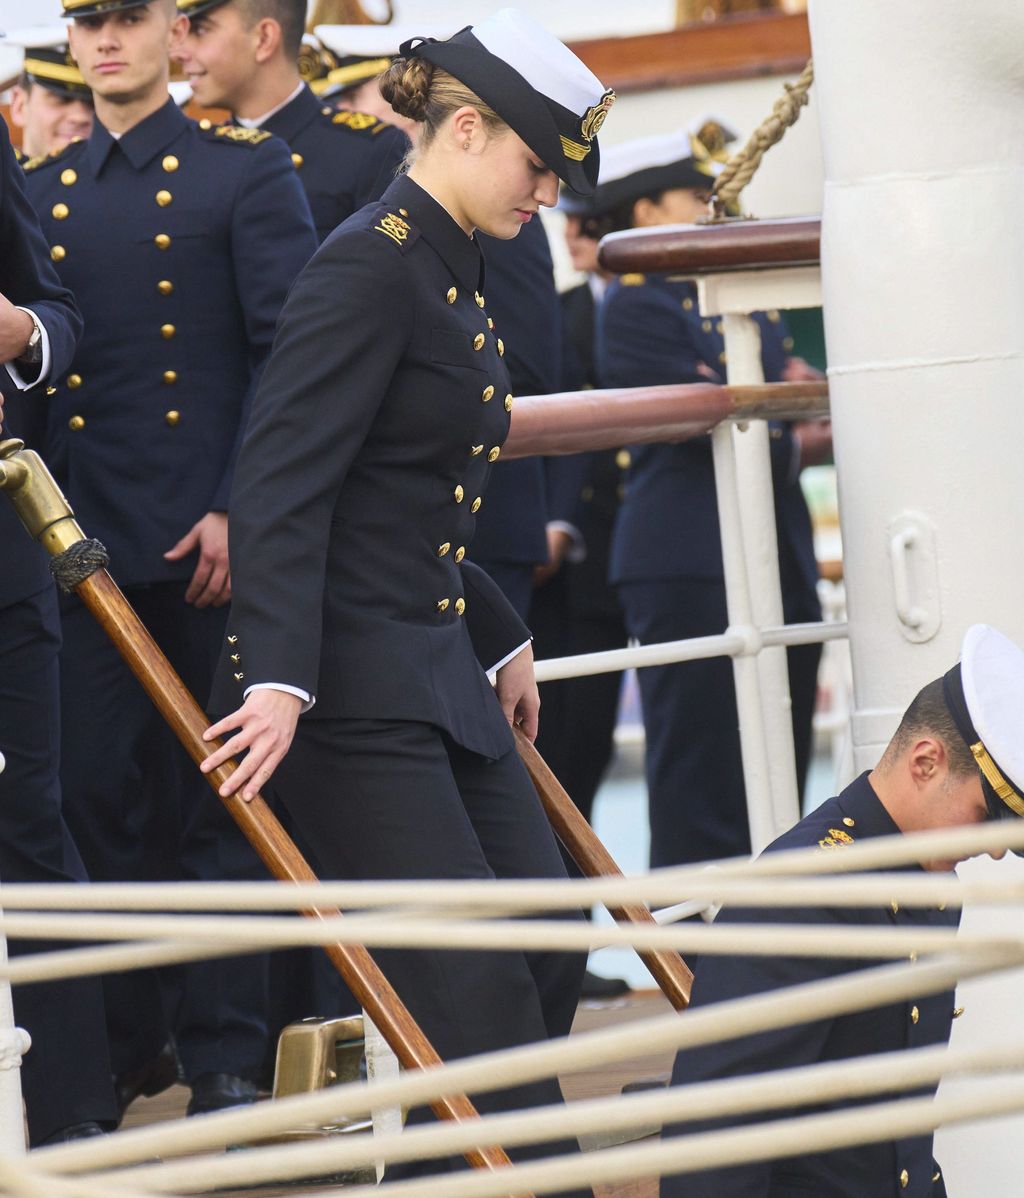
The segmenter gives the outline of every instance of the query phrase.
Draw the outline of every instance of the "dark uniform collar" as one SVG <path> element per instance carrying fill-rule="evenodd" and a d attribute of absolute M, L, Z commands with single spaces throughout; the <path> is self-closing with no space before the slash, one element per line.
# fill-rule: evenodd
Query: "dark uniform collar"
<path fill-rule="evenodd" d="M 260 127 L 278 136 L 288 143 L 318 115 L 324 106 L 305 83 L 300 92 L 264 122 Z"/>
<path fill-rule="evenodd" d="M 88 141 L 87 158 L 95 176 L 100 174 L 114 147 L 118 146 L 136 170 L 141 170 L 189 125 L 189 120 L 170 97 L 165 104 L 116 140 L 97 118 Z"/>
<path fill-rule="evenodd" d="M 408 212 L 410 221 L 419 229 L 421 235 L 449 267 L 456 282 L 464 288 L 482 295 L 484 284 L 484 260 L 476 237 L 468 237 L 458 224 L 430 194 L 406 175 L 396 178 L 385 191 L 380 202 L 396 213 L 402 207 Z"/>
<path fill-rule="evenodd" d="M 871 837 L 898 835 L 901 831 L 878 797 L 869 780 L 869 771 L 865 771 L 840 793 L 837 800 L 843 815 L 854 819 L 853 836 L 857 841 Z M 921 866 L 914 861 L 890 867 L 894 870 L 921 870 Z"/>

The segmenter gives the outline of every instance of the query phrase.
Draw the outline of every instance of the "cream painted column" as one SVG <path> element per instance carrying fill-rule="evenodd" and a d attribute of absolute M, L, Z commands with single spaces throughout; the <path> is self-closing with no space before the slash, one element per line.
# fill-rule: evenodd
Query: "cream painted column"
<path fill-rule="evenodd" d="M 1018 546 L 1024 524 L 1024 221 L 1024 136 L 1022 132 L 1024 7 L 999 0 L 812 0 L 810 15 L 825 173 L 822 266 L 831 399 L 854 679 L 853 750 L 857 770 L 872 766 L 915 690 L 955 662 L 965 627 L 984 620 L 1024 644 L 1024 556 Z M 1020 1188 L 1024 1119 L 1014 1119 L 995 1136 L 984 1126 L 941 1133 L 938 1143 L 951 1194 L 1015 1198 Z M 1024 1007 L 1024 979 L 1017 975 L 996 984 L 1003 1018 L 970 1022 L 973 985 L 957 996 L 967 1013 L 955 1036 L 1017 1035 L 1016 1013 Z M 972 865 L 1021 877 L 1022 862 Z M 985 914 L 967 911 L 972 924 Z"/>

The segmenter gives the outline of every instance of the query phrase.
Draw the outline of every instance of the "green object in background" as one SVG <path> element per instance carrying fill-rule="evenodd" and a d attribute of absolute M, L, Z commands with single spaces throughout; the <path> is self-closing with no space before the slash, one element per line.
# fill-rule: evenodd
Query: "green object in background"
<path fill-rule="evenodd" d="M 807 361 L 811 365 L 823 372 L 826 368 L 826 356 L 822 308 L 793 309 L 785 311 L 785 321 L 794 342 L 793 353 Z"/>

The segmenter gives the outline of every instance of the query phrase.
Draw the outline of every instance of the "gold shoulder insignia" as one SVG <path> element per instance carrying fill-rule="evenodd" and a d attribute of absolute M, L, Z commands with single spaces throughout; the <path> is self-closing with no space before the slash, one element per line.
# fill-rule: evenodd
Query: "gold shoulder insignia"
<path fill-rule="evenodd" d="M 646 276 L 642 273 L 627 273 L 620 276 L 620 283 L 624 286 L 636 286 L 643 285 L 646 281 Z"/>
<path fill-rule="evenodd" d="M 409 223 L 401 217 L 390 212 L 381 218 L 380 222 L 374 227 L 374 231 L 379 231 L 401 247 L 408 239 L 411 229 Z"/>
<path fill-rule="evenodd" d="M 43 165 L 61 159 L 70 151 L 72 146 L 80 144 L 82 139 L 76 137 L 62 147 L 49 153 L 29 158 L 22 156 L 20 164 L 25 172 L 33 171 Z"/>
<path fill-rule="evenodd" d="M 826 848 L 831 848 L 840 847 L 854 843 L 854 838 L 842 829 L 829 828 L 827 836 L 818 841 L 819 847 Z"/>
<path fill-rule="evenodd" d="M 358 131 L 370 131 L 384 124 L 377 116 L 367 113 L 345 110 L 339 110 L 331 116 L 330 123 L 336 126 L 343 126 Z"/>
<path fill-rule="evenodd" d="M 273 134 L 265 130 L 244 127 L 227 124 L 216 126 L 213 130 L 214 136 L 231 142 L 252 145 L 257 145 L 271 138 Z"/>

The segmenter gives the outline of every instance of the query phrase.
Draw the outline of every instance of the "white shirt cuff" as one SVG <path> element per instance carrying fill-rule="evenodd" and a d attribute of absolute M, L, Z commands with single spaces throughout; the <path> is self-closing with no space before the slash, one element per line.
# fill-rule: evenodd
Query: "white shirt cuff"
<path fill-rule="evenodd" d="M 496 673 L 513 659 L 531 643 L 532 638 L 529 638 L 495 664 L 486 671 L 488 678 L 492 685 L 496 682 Z"/>
<path fill-rule="evenodd" d="M 44 324 L 32 310 L 18 305 L 18 310 L 26 312 L 39 327 L 41 335 L 40 342 L 42 353 L 42 357 L 38 367 L 38 372 L 28 382 L 22 376 L 15 361 L 6 363 L 6 369 L 18 389 L 23 391 L 42 382 L 47 378 L 51 365 L 50 343 L 48 333 Z"/>
<path fill-rule="evenodd" d="M 270 689 L 294 695 L 302 700 L 303 704 L 299 714 L 303 714 L 312 708 L 315 703 L 316 699 L 305 690 L 287 684 L 271 683 L 252 684 L 244 690 L 243 697 L 247 699 L 252 691 Z"/>
<path fill-rule="evenodd" d="M 572 563 L 578 563 L 584 561 L 587 555 L 586 543 L 578 528 L 569 522 L 561 520 L 554 520 L 547 523 L 547 529 L 563 532 L 569 536 L 571 544 L 565 555 L 566 560 Z"/>

